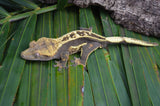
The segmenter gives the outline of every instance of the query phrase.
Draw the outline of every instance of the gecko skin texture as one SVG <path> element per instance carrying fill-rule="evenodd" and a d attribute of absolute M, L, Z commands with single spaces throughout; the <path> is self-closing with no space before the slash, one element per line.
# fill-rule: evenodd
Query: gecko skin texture
<path fill-rule="evenodd" d="M 159 44 L 155 43 L 151 43 L 144 41 L 132 38 L 122 37 L 104 37 L 92 32 L 92 30 L 88 30 L 76 30 L 68 33 L 56 39 L 48 38 L 43 37 L 36 41 L 34 41 L 30 42 L 29 46 L 30 47 L 21 53 L 21 57 L 26 60 L 41 61 L 48 61 L 54 59 L 58 59 L 61 61 L 57 61 L 55 67 L 59 67 L 59 70 L 66 67 L 66 64 L 69 58 L 69 55 L 74 54 L 78 52 L 81 52 L 81 57 L 79 58 L 75 58 L 74 63 L 75 67 L 77 65 L 82 65 L 85 67 L 89 55 L 94 51 L 99 48 L 101 48 L 105 47 L 109 44 L 119 43 L 128 44 L 132 44 L 144 46 L 156 46 Z"/>

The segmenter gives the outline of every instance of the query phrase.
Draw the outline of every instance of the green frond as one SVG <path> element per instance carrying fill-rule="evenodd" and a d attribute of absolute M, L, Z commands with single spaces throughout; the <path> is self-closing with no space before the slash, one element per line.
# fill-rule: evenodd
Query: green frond
<path fill-rule="evenodd" d="M 57 4 L 58 9 L 62 10 L 62 8 L 63 10 L 66 4 L 67 6 L 68 0 L 58 0 L 58 4 L 57 2 L 58 6 Z"/>
<path fill-rule="evenodd" d="M 3 8 L 0 6 L 0 18 L 9 17 L 10 16 L 8 12 Z"/>
<path fill-rule="evenodd" d="M 11 0 L 14 2 L 20 5 L 24 8 L 32 9 L 36 9 L 40 7 L 36 4 L 30 1 L 26 0 Z"/>

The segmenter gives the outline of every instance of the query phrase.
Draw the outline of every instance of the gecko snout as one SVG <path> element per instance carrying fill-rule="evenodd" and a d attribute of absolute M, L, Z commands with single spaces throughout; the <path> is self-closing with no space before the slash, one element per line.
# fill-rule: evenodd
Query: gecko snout
<path fill-rule="evenodd" d="M 25 56 L 23 52 L 20 53 L 22 54 L 20 54 L 23 59 L 25 58 Z"/>

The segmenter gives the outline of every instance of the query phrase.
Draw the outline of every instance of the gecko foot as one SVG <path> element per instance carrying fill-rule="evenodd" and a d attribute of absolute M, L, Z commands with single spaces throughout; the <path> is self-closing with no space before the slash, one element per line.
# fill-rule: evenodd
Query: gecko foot
<path fill-rule="evenodd" d="M 64 67 L 66 70 L 67 67 L 63 65 L 63 63 L 59 61 L 55 61 L 56 65 L 54 65 L 54 67 L 58 67 L 58 71 L 61 71 Z"/>
<path fill-rule="evenodd" d="M 71 65 L 74 66 L 81 65 L 85 66 L 85 65 L 81 63 L 81 59 L 79 58 L 74 57 L 74 60 L 70 61 L 75 64 Z"/>

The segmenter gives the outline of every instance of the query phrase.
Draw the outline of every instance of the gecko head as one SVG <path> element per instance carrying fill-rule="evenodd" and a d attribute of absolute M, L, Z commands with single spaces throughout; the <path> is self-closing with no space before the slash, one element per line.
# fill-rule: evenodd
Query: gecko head
<path fill-rule="evenodd" d="M 30 42 L 29 46 L 30 47 L 22 52 L 21 53 L 21 57 L 26 60 L 42 61 L 46 61 L 51 60 L 54 58 L 54 49 L 53 51 L 54 47 L 53 49 L 54 45 L 54 42 L 50 42 L 52 41 L 48 38 L 43 38 L 45 37 L 41 38 L 37 41 L 34 41 Z"/>

